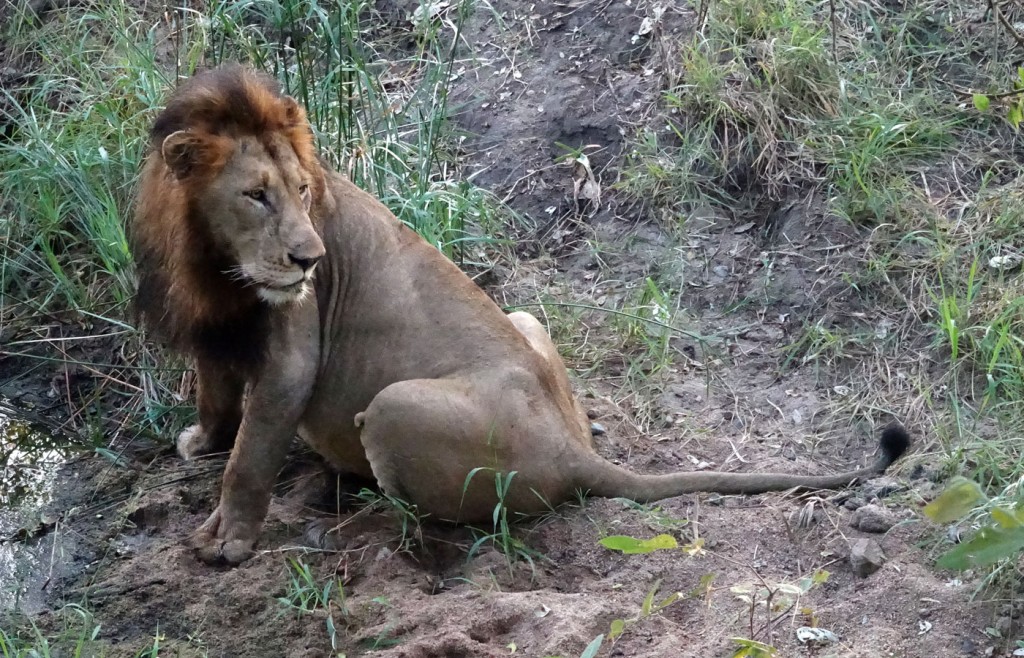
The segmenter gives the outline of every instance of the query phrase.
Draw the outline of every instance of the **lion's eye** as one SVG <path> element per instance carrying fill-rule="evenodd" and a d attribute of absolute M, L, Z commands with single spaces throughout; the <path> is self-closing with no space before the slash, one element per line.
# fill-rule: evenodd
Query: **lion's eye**
<path fill-rule="evenodd" d="M 258 202 L 265 204 L 267 203 L 267 198 L 265 189 L 261 188 L 257 188 L 255 189 L 244 191 L 244 195 Z"/>

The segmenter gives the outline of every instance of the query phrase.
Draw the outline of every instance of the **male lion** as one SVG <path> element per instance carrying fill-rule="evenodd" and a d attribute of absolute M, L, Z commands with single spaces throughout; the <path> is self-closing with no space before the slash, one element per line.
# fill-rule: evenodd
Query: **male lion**
<path fill-rule="evenodd" d="M 230 449 L 219 505 L 191 540 L 202 561 L 238 564 L 251 555 L 269 505 L 272 486 L 296 432 L 339 471 L 375 478 L 383 489 L 438 519 L 472 523 L 490 518 L 497 502 L 493 472 L 516 473 L 503 501 L 510 511 L 534 514 L 573 497 L 575 492 L 648 501 L 699 491 L 739 494 L 796 488 L 835 488 L 883 472 L 909 445 L 908 435 L 898 426 L 882 432 L 881 456 L 867 468 L 831 476 L 705 472 L 638 476 L 595 454 L 588 418 L 573 396 L 565 366 L 541 324 L 528 313 L 505 314 L 468 277 L 373 198 L 319 162 L 304 110 L 269 78 L 236 65 L 196 75 L 175 92 L 153 126 L 131 237 L 139 278 L 137 305 L 144 325 L 196 359 L 199 424 L 180 434 L 177 448 L 184 458 Z"/>

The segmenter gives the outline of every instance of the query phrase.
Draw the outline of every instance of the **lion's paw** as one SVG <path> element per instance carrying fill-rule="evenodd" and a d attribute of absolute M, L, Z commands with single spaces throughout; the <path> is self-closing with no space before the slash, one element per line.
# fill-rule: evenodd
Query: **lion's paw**
<path fill-rule="evenodd" d="M 310 521 L 305 527 L 303 535 L 306 542 L 313 548 L 326 551 L 339 551 L 344 550 L 348 547 L 348 543 L 339 531 L 339 525 L 334 518 L 323 518 Z"/>
<path fill-rule="evenodd" d="M 198 424 L 189 427 L 181 432 L 177 437 L 176 444 L 178 454 L 185 460 L 189 460 L 219 451 L 206 431 Z"/>
<path fill-rule="evenodd" d="M 255 553 L 256 533 L 250 533 L 246 527 L 229 527 L 224 523 L 221 510 L 219 506 L 208 519 L 189 540 L 189 544 L 195 551 L 198 558 L 205 563 L 211 565 L 226 565 L 235 566 L 249 559 Z"/>
<path fill-rule="evenodd" d="M 214 539 L 201 542 L 193 539 L 193 546 L 199 559 L 209 565 L 223 565 L 236 566 L 249 559 L 254 553 L 254 542 L 246 540 L 234 540 L 226 542 Z"/>

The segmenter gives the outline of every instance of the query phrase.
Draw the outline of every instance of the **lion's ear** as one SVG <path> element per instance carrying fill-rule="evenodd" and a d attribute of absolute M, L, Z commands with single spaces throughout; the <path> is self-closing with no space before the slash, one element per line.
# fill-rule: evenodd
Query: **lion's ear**
<path fill-rule="evenodd" d="M 186 178 L 196 167 L 200 162 L 202 158 L 203 142 L 200 136 L 190 131 L 181 130 L 170 134 L 164 140 L 161 146 L 161 151 L 164 161 L 178 179 Z"/>

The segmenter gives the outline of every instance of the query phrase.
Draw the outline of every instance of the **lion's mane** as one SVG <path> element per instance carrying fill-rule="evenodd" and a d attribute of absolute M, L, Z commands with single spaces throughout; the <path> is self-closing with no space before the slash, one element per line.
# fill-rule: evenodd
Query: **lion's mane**
<path fill-rule="evenodd" d="M 303 167 L 313 173 L 311 217 L 319 230 L 318 208 L 323 195 L 324 179 L 305 112 L 295 101 L 282 95 L 274 79 L 239 66 L 228 66 L 181 84 L 153 124 L 147 156 L 141 175 L 130 244 L 137 266 L 138 288 L 134 307 L 141 324 L 179 351 L 248 368 L 260 362 L 268 311 L 253 289 L 231 274 L 236 266 L 223 246 L 216 244 L 209 229 L 209 220 L 197 199 L 204 186 L 216 182 L 217 175 L 233 152 L 235 139 L 246 134 L 260 138 L 274 134 L 285 135 Z M 184 174 L 175 174 L 165 162 L 161 147 L 166 138 L 177 131 L 186 131 L 203 145 L 201 161 Z"/>

